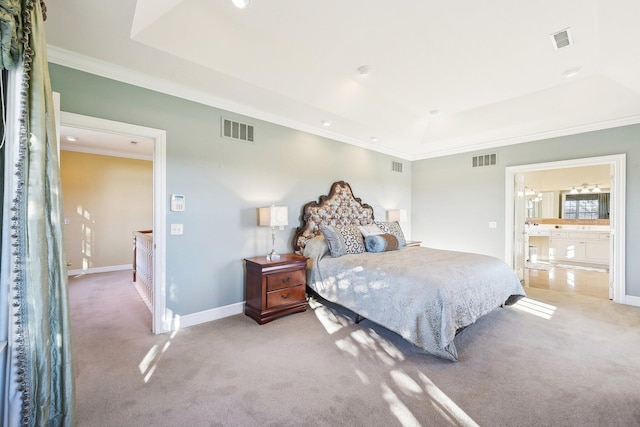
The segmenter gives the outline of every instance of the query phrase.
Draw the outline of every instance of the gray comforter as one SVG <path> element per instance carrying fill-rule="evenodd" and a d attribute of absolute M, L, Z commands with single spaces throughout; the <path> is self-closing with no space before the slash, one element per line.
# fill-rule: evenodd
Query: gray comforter
<path fill-rule="evenodd" d="M 480 317 L 505 303 L 510 304 L 525 296 L 525 292 L 516 275 L 507 264 L 497 258 L 476 254 L 439 250 L 422 247 L 405 247 L 399 250 L 380 253 L 367 253 L 332 258 L 322 250 L 313 252 L 313 244 L 305 255 L 309 256 L 308 286 L 324 298 L 347 308 L 362 316 L 399 334 L 407 340 L 436 356 L 455 361 L 459 358 L 453 341 L 457 330 L 473 323 Z"/>

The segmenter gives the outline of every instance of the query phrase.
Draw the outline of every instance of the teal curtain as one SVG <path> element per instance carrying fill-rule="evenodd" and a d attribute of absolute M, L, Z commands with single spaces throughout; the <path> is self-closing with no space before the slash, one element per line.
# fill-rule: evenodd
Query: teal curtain
<path fill-rule="evenodd" d="M 599 219 L 610 219 L 610 193 L 601 193 L 598 195 L 599 209 Z"/>
<path fill-rule="evenodd" d="M 20 0 L 0 0 L 1 39 L 3 67 L 10 69 L 5 106 L 6 118 L 3 171 L 4 175 L 4 205 L 2 235 L 2 284 L 9 299 L 2 304 L 0 326 L 5 326 L 6 346 L 3 375 L 3 426 L 75 426 L 75 394 L 68 308 L 68 284 L 63 246 L 61 188 L 53 102 L 48 69 L 44 28 L 44 3 L 40 1 Z M 17 17 L 17 24 L 5 24 L 7 16 Z M 16 52 L 14 37 L 23 42 Z"/>

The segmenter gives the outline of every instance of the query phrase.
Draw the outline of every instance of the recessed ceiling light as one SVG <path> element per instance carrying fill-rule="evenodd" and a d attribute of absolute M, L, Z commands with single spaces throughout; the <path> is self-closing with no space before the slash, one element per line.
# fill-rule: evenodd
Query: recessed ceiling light
<path fill-rule="evenodd" d="M 250 0 L 232 0 L 232 2 L 237 8 L 242 9 L 246 8 L 250 3 Z"/>
<path fill-rule="evenodd" d="M 581 67 L 573 67 L 566 70 L 561 74 L 564 78 L 568 78 L 576 76 L 581 70 Z"/>
<path fill-rule="evenodd" d="M 372 71 L 372 67 L 369 65 L 362 65 L 357 68 L 357 70 L 358 74 L 363 77 L 366 77 L 370 75 Z"/>
<path fill-rule="evenodd" d="M 331 122 L 328 120 L 324 120 L 321 122 L 323 126 L 328 127 L 332 126 L 331 125 Z"/>
<path fill-rule="evenodd" d="M 441 112 L 437 109 L 434 109 L 432 110 L 428 113 L 432 116 L 438 115 Z"/>
<path fill-rule="evenodd" d="M 77 138 L 73 136 L 66 136 L 66 140 L 70 142 L 74 142 L 77 141 Z"/>
<path fill-rule="evenodd" d="M 375 136 L 371 136 L 373 137 L 370 137 L 370 141 L 374 143 L 379 142 L 379 138 Z"/>

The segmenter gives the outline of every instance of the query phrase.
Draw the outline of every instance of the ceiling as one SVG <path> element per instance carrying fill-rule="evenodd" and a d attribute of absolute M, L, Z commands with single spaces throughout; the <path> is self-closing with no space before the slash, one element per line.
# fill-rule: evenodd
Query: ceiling
<path fill-rule="evenodd" d="M 153 161 L 153 140 L 149 138 L 145 138 L 138 136 L 134 137 L 115 133 L 110 133 L 67 126 L 60 126 L 60 150 L 81 152 L 101 155 L 130 158 Z"/>
<path fill-rule="evenodd" d="M 415 160 L 640 122 L 640 2 L 633 0 L 540 0 L 533 2 L 494 0 L 490 3 L 468 0 L 441 2 L 429 0 L 386 1 L 356 0 L 325 0 L 319 1 L 253 0 L 246 9 L 236 9 L 229 0 L 49 0 L 46 30 L 50 61 L 264 120 L 411 160 Z M 573 44 L 556 51 L 550 34 L 569 28 Z M 371 66 L 370 76 L 363 77 L 356 70 L 363 65 Z M 578 70 L 576 76 L 563 76 L 570 70 Z"/>

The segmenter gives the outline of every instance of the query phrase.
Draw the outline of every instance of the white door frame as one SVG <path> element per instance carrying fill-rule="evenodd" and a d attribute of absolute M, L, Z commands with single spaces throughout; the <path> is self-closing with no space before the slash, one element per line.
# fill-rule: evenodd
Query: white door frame
<path fill-rule="evenodd" d="M 514 223 L 514 231 L 513 235 L 515 247 L 511 259 L 513 259 L 513 267 L 517 275 L 519 280 L 523 282 L 526 257 L 528 252 L 525 252 L 526 234 L 524 221 Z M 525 206 L 525 191 L 524 176 L 521 174 L 514 174 L 512 193 L 514 197 L 514 218 L 526 217 Z"/>
<path fill-rule="evenodd" d="M 171 318 L 167 313 L 166 306 L 166 131 L 157 129 L 65 112 L 60 113 L 60 125 L 115 134 L 137 136 L 152 139 L 154 148 L 153 153 L 153 231 L 154 243 L 153 292 L 152 311 L 152 333 L 157 334 L 169 331 Z"/>
<path fill-rule="evenodd" d="M 613 302 L 628 304 L 625 286 L 625 242 L 626 230 L 625 226 L 626 216 L 626 154 L 614 155 L 543 163 L 506 167 L 505 196 L 505 260 L 513 268 L 514 239 L 515 201 L 513 192 L 515 175 L 528 172 L 585 166 L 602 165 L 610 165 L 612 174 L 611 215 L 611 232 L 613 259 L 610 266 L 611 272 L 610 276 L 613 282 Z"/>

